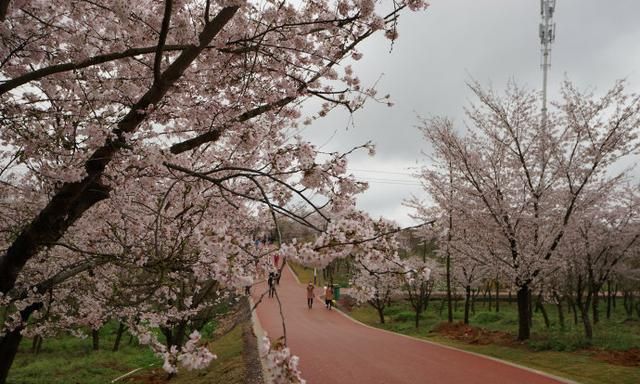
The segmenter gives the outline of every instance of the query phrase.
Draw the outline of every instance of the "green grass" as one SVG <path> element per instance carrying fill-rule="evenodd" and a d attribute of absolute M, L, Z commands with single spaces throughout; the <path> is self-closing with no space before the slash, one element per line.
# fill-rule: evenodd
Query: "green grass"
<path fill-rule="evenodd" d="M 111 352 L 115 338 L 116 326 L 108 323 L 101 331 L 100 347 L 104 349 L 93 352 L 91 338 L 81 339 L 68 335 L 44 340 L 40 354 L 36 355 L 30 352 L 32 339 L 23 339 L 20 349 L 9 375 L 8 384 L 36 384 L 67 383 L 98 384 L 109 383 L 114 379 L 137 368 L 145 368 L 134 375 L 118 381 L 124 383 L 156 383 L 164 381 L 167 376 L 161 369 L 162 362 L 148 347 L 138 346 L 135 341 L 129 346 L 129 335 L 125 333 L 122 339 L 120 351 Z M 210 350 L 218 356 L 207 369 L 190 371 L 184 368 L 180 368 L 177 376 L 171 379 L 170 383 L 184 384 L 188 383 L 227 384 L 242 384 L 244 379 L 244 371 L 242 326 L 238 325 L 230 332 L 209 344 Z M 212 330 L 205 330 L 204 334 L 210 334 Z"/>
<path fill-rule="evenodd" d="M 314 281 L 313 276 L 313 268 L 309 268 L 293 262 L 289 261 L 288 263 L 294 272 L 298 277 L 299 281 L 303 284 Z M 349 287 L 349 277 L 346 271 L 339 270 L 334 277 L 334 284 L 338 284 L 342 287 Z M 316 280 L 316 286 L 325 286 L 327 282 L 324 279 L 322 275 L 322 269 L 317 269 Z"/>
<path fill-rule="evenodd" d="M 574 325 L 572 316 L 566 315 L 566 328 L 562 331 L 554 318 L 556 315 L 555 308 L 549 306 L 547 310 L 552 321 L 551 329 L 546 329 L 541 314 L 535 314 L 531 340 L 523 345 L 506 346 L 500 345 L 476 345 L 450 339 L 439 335 L 433 332 L 434 327 L 446 319 L 446 308 L 439 314 L 440 300 L 433 300 L 427 312 L 420 318 L 421 328 L 416 329 L 410 307 L 404 302 L 393 303 L 385 312 L 385 324 L 380 324 L 377 313 L 372 307 L 365 305 L 354 308 L 350 315 L 366 324 L 416 337 L 423 338 L 459 348 L 509 361 L 583 383 L 612 383 L 623 384 L 640 383 L 640 369 L 606 363 L 592 357 L 596 350 L 627 350 L 631 348 L 640 348 L 640 321 L 625 322 L 621 307 L 609 321 L 603 315 L 600 323 L 594 326 L 594 338 L 591 345 L 593 349 L 584 349 L 587 344 L 582 336 L 582 324 Z M 517 314 L 515 304 L 502 303 L 500 313 L 489 311 L 480 304 L 476 304 L 476 314 L 470 318 L 471 325 L 491 330 L 512 333 L 514 340 L 517 330 Z M 461 321 L 463 316 L 462 305 L 454 314 L 454 321 Z"/>
<path fill-rule="evenodd" d="M 179 368 L 178 374 L 168 382 L 172 384 L 243 384 L 245 375 L 245 364 L 243 358 L 243 348 L 242 325 L 238 325 L 231 331 L 217 340 L 213 341 L 209 345 L 210 350 L 217 355 L 217 359 L 212 362 L 206 369 L 189 371 L 184 368 Z M 167 375 L 158 368 L 149 373 L 134 376 L 126 383 L 134 383 L 145 382 L 145 377 L 148 383 L 151 375 L 156 380 L 164 378 Z"/>
<path fill-rule="evenodd" d="M 30 352 L 32 339 L 23 339 L 20 349 L 9 374 L 8 383 L 15 384 L 75 383 L 91 384 L 106 383 L 123 374 L 139 367 L 146 367 L 152 364 L 160 365 L 160 360 L 146 347 L 135 345 L 128 345 L 129 337 L 126 333 L 121 343 L 121 349 L 117 352 L 112 352 L 116 329 L 114 325 L 108 324 L 102 330 L 100 343 L 103 350 L 97 351 L 92 351 L 92 342 L 90 338 L 82 339 L 67 335 L 44 340 L 40 353 L 36 355 Z"/>

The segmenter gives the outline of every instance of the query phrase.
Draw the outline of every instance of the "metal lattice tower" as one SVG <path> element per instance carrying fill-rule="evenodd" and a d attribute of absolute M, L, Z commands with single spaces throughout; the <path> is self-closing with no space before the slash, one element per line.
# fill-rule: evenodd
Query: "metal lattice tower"
<path fill-rule="evenodd" d="M 539 32 L 542 49 L 541 47 L 542 55 L 543 83 L 542 117 L 543 121 L 543 126 L 546 125 L 547 115 L 547 84 L 548 72 L 550 65 L 550 61 L 551 45 L 555 38 L 555 23 L 552 23 L 552 19 L 556 4 L 556 0 L 540 0 L 542 21 L 539 27 Z"/>

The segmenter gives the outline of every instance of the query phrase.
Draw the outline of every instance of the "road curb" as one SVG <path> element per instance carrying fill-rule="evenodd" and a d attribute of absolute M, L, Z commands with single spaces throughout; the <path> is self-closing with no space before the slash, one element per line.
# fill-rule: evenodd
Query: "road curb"
<path fill-rule="evenodd" d="M 254 306 L 253 298 L 248 295 L 248 299 L 250 307 L 251 320 L 253 332 L 257 339 L 258 354 L 260 361 L 263 380 L 264 384 L 272 384 L 274 381 L 268 371 L 265 358 L 261 352 L 262 348 L 264 345 L 264 341 L 263 339 L 266 334 L 260 323 Z"/>

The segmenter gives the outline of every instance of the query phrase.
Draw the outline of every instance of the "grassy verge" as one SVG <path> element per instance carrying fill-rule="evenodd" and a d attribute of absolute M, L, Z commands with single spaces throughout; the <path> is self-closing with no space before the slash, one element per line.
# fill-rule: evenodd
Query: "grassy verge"
<path fill-rule="evenodd" d="M 289 261 L 288 263 L 289 265 L 297 276 L 301 283 L 306 284 L 314 281 L 313 268 L 309 268 Z M 346 271 L 338 270 L 334 277 L 334 284 L 338 284 L 342 287 L 347 287 L 349 284 L 349 277 Z M 327 281 L 323 277 L 322 269 L 317 269 L 316 280 L 316 285 L 321 287 L 326 285 Z"/>
<path fill-rule="evenodd" d="M 172 384 L 243 384 L 245 376 L 245 366 L 243 358 L 243 348 L 242 325 L 237 325 L 234 329 L 218 339 L 209 343 L 209 349 L 217 355 L 217 359 L 212 362 L 206 369 L 189 371 L 183 368 L 179 370 L 177 375 L 169 381 Z M 134 376 L 124 382 L 131 383 L 160 383 L 166 381 L 166 374 L 160 368 L 156 368 L 149 372 Z"/>
<path fill-rule="evenodd" d="M 101 330 L 101 346 L 103 350 L 93 351 L 91 338 L 81 339 L 71 336 L 62 336 L 45 340 L 40 353 L 36 355 L 30 352 L 31 339 L 24 339 L 9 376 L 8 384 L 35 384 L 68 383 L 97 384 L 110 383 L 113 379 L 139 368 L 143 369 L 128 377 L 121 379 L 116 383 L 166 383 L 167 375 L 161 369 L 162 361 L 152 353 L 148 347 L 138 346 L 135 340 L 129 345 L 129 336 L 125 334 L 119 351 L 115 352 L 111 351 L 115 337 L 116 327 L 110 323 Z M 244 383 L 245 371 L 245 362 L 243 358 L 243 344 L 242 329 L 245 324 L 241 323 L 228 333 L 208 343 L 209 349 L 218 356 L 206 369 L 190 371 L 180 367 L 176 376 L 168 382 L 178 384 L 239 384 Z"/>
<path fill-rule="evenodd" d="M 563 331 L 554 322 L 549 329 L 545 328 L 541 315 L 535 314 L 532 337 L 529 342 L 520 344 L 514 342 L 509 345 L 495 344 L 470 343 L 445 337 L 435 332 L 436 326 L 445 320 L 446 311 L 440 312 L 439 303 L 435 301 L 421 319 L 420 329 L 415 329 L 413 314 L 405 302 L 394 303 L 385 313 L 385 324 L 380 324 L 377 313 L 369 306 L 354 307 L 350 314 L 356 319 L 369 325 L 441 343 L 465 350 L 494 357 L 586 384 L 605 383 L 630 384 L 640 382 L 640 368 L 607 363 L 594 357 L 600 353 L 611 350 L 622 351 L 640 347 L 640 321 L 626 321 L 622 315 L 617 314 L 609 320 L 603 319 L 594 329 L 594 339 L 588 350 L 582 337 L 580 324 L 574 325 L 571 316 L 567 316 L 567 323 Z M 471 325 L 493 331 L 509 333 L 514 341 L 517 327 L 517 316 L 515 304 L 502 303 L 500 313 L 491 312 L 477 304 L 476 314 L 471 318 Z M 458 322 L 462 317 L 462 311 L 456 311 L 454 317 Z M 552 308 L 548 308 L 549 314 L 553 315 Z"/>
<path fill-rule="evenodd" d="M 146 347 L 138 346 L 136 342 L 129 344 L 129 337 L 125 334 L 118 352 L 111 351 L 115 337 L 116 328 L 113 324 L 107 324 L 101 331 L 101 346 L 103 350 L 93 351 L 91 338 L 82 339 L 71 336 L 62 336 L 44 340 L 39 354 L 30 353 L 31 339 L 24 339 L 10 372 L 8 383 L 17 384 L 81 383 L 86 384 L 107 383 L 119 376 L 134 369 L 154 365 L 160 365 L 160 360 Z"/>

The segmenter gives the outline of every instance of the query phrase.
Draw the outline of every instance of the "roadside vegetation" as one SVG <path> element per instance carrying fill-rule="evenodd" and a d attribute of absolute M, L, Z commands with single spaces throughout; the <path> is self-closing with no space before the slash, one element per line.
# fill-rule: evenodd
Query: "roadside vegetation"
<path fill-rule="evenodd" d="M 532 338 L 524 342 L 517 341 L 518 318 L 516 304 L 503 301 L 497 313 L 493 307 L 490 311 L 487 303 L 476 303 L 470 319 L 470 326 L 462 322 L 464 315 L 463 303 L 454 306 L 454 323 L 448 323 L 445 300 L 432 299 L 428 309 L 422 313 L 419 329 L 415 327 L 413 310 L 410 304 L 402 300 L 393 301 L 384 311 L 385 323 L 381 324 L 377 311 L 371 305 L 350 306 L 348 301 L 343 300 L 340 306 L 356 319 L 368 325 L 420 338 L 508 361 L 583 383 L 609 383 L 630 384 L 640 382 L 640 320 L 627 318 L 622 310 L 614 311 L 610 319 L 602 319 L 595 325 L 594 339 L 589 343 L 584 340 L 581 324 L 568 321 L 563 331 L 553 319 L 548 329 L 540 312 L 533 314 Z"/>
<path fill-rule="evenodd" d="M 33 349 L 33 339 L 27 338 L 23 339 L 8 383 L 19 384 L 77 383 L 88 384 L 119 383 L 139 383 L 144 384 L 169 382 L 177 384 L 187 383 L 228 384 L 238 384 L 247 383 L 247 365 L 259 364 L 258 360 L 247 363 L 247 336 L 252 336 L 249 330 L 250 320 L 236 321 L 231 318 L 229 325 L 219 324 L 216 320 L 208 322 L 202 330 L 202 341 L 217 357 L 206 369 L 194 370 L 180 369 L 176 375 L 169 380 L 169 376 L 162 368 L 162 359 L 155 355 L 147 346 L 139 345 L 137 339 L 125 333 L 117 351 L 112 351 L 118 331 L 118 324 L 111 322 L 100 328 L 100 350 L 94 350 L 92 337 L 82 338 L 67 334 L 44 340 L 38 352 Z"/>

